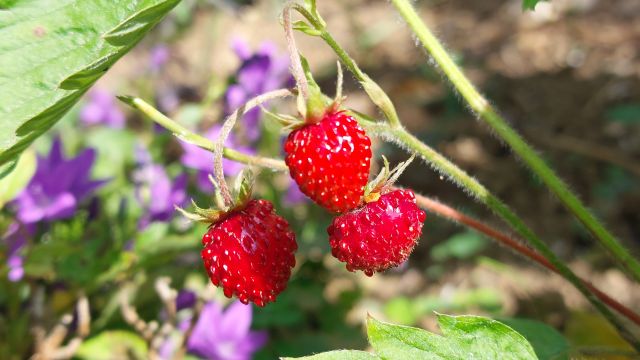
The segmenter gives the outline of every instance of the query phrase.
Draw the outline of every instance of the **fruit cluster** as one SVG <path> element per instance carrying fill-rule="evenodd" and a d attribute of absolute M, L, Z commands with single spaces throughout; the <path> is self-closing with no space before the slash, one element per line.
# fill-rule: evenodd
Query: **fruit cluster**
<path fill-rule="evenodd" d="M 414 194 L 409 190 L 393 190 L 388 186 L 377 186 L 366 192 L 372 154 L 371 141 L 357 121 L 347 113 L 330 107 L 319 120 L 301 122 L 289 135 L 284 144 L 285 160 L 292 177 L 302 192 L 319 205 L 337 215 L 327 230 L 333 255 L 345 264 L 349 271 L 362 270 L 368 277 L 400 264 L 408 258 L 420 236 L 426 214 L 418 208 Z M 211 224 L 203 239 L 202 257 L 208 274 L 213 284 L 222 287 L 226 296 L 236 295 L 243 303 L 253 302 L 260 307 L 273 300 L 285 289 L 295 263 L 294 253 L 297 248 L 295 237 L 286 220 L 275 214 L 272 204 L 265 200 L 246 200 L 208 219 Z"/>

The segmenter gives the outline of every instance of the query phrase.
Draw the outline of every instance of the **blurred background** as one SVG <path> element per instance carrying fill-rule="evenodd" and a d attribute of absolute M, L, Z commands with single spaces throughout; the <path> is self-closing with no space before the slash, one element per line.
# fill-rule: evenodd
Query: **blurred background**
<path fill-rule="evenodd" d="M 66 342 L 80 332 L 78 299 L 87 299 L 91 327 L 74 356 L 89 359 L 145 358 L 150 348 L 157 358 L 179 358 L 186 347 L 189 357 L 228 359 L 241 347 L 258 359 L 305 355 L 333 349 L 365 349 L 367 345 L 363 325 L 367 312 L 387 321 L 437 330 L 433 312 L 479 314 L 494 317 L 522 317 L 544 321 L 568 337 L 572 349 L 603 347 L 626 350 L 628 346 L 568 283 L 482 236 L 429 214 L 418 246 L 406 265 L 371 278 L 349 271 L 330 254 L 326 232 L 331 216 L 301 196 L 286 174 L 261 172 L 256 195 L 271 200 L 294 227 L 299 242 L 298 263 L 287 290 L 265 308 L 238 307 L 210 285 L 200 259 L 200 241 L 206 227 L 189 223 L 173 211 L 173 204 L 209 204 L 212 187 L 204 180 L 212 168 L 211 155 L 183 143 L 117 101 L 114 95 L 139 95 L 179 123 L 215 140 L 223 116 L 254 95 L 292 84 L 279 16 L 283 1 L 184 0 L 144 41 L 110 70 L 48 136 L 38 140 L 22 161 L 37 168 L 29 186 L 2 210 L 3 235 L 0 274 L 0 358 L 17 360 L 35 352 L 47 353 L 54 327 L 70 313 Z M 520 0 L 436 0 L 416 2 L 423 18 L 432 27 L 470 77 L 519 132 L 534 145 L 591 208 L 637 256 L 640 241 L 640 3 L 635 0 L 555 0 L 539 4 L 535 12 L 523 12 Z M 420 47 L 387 1 L 323 0 L 318 5 L 331 33 L 390 95 L 405 125 L 417 136 L 450 158 L 509 204 L 575 271 L 627 306 L 640 312 L 640 289 L 619 270 L 555 198 L 472 115 Z M 403 175 L 399 182 L 499 228 L 506 229 L 499 219 L 417 160 Z M 282 158 L 280 127 L 269 117 L 253 111 L 240 122 L 227 145 L 241 151 Z M 327 94 L 334 95 L 337 58 L 321 40 L 298 33 L 298 46 L 310 63 L 317 81 Z M 351 76 L 345 76 L 345 106 L 375 116 L 380 115 Z M 383 154 L 394 164 L 407 158 L 407 153 L 375 139 L 375 172 Z M 271 109 L 294 114 L 293 101 L 269 103 Z M 194 333 L 208 340 L 204 346 L 180 340 Z M 234 176 L 243 167 L 227 161 L 224 172 Z M 228 324 L 239 323 L 234 339 L 225 335 Z M 177 310 L 168 312 L 166 303 L 177 301 Z"/>

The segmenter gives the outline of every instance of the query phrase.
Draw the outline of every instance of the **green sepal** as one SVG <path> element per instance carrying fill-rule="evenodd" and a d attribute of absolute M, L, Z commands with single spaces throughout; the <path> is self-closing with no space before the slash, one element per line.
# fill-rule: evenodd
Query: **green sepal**
<path fill-rule="evenodd" d="M 174 204 L 174 208 L 178 211 L 185 217 L 190 220 L 209 224 L 217 222 L 228 211 L 222 210 L 210 209 L 206 209 L 198 207 L 192 200 L 192 203 L 195 209 L 194 212 L 189 212 Z"/>
<path fill-rule="evenodd" d="M 314 28 L 311 25 L 304 21 L 298 20 L 300 21 L 296 21 L 293 25 L 293 29 L 302 32 L 307 35 L 314 36 L 318 37 L 322 35 L 321 31 Z"/>
<path fill-rule="evenodd" d="M 383 193 L 390 189 L 400 176 L 402 174 L 415 158 L 415 153 L 407 160 L 400 163 L 393 169 L 389 171 L 389 163 L 385 156 L 382 156 L 384 164 L 382 169 L 375 179 L 370 182 L 366 185 L 364 195 L 365 199 L 371 198 L 370 194 Z"/>
<path fill-rule="evenodd" d="M 323 28 L 326 27 L 326 23 L 322 18 L 319 13 L 317 9 L 316 2 L 316 0 L 305 0 L 304 2 L 306 6 L 309 11 L 314 17 L 322 26 Z"/>
<path fill-rule="evenodd" d="M 241 172 L 236 178 L 234 189 L 234 208 L 244 207 L 251 199 L 255 177 L 252 170 L 249 168 L 244 168 Z"/>
<path fill-rule="evenodd" d="M 294 129 L 302 126 L 305 124 L 304 120 L 287 114 L 275 113 L 271 111 L 260 105 L 262 111 L 267 115 L 274 120 L 278 122 L 279 125 L 283 126 L 282 130 L 287 132 Z"/>
<path fill-rule="evenodd" d="M 372 193 L 377 189 L 381 188 L 390 175 L 389 161 L 383 154 L 382 157 L 384 163 L 383 167 L 375 179 L 370 182 L 366 185 L 364 193 L 365 197 Z"/>
<path fill-rule="evenodd" d="M 301 101 L 298 102 L 299 112 L 304 115 L 306 121 L 310 123 L 318 122 L 324 115 L 328 107 L 331 106 L 331 100 L 327 101 L 327 97 L 323 93 L 313 77 L 308 61 L 304 56 L 300 55 L 301 64 L 308 84 L 309 96 L 305 103 L 304 109 L 300 109 Z"/>

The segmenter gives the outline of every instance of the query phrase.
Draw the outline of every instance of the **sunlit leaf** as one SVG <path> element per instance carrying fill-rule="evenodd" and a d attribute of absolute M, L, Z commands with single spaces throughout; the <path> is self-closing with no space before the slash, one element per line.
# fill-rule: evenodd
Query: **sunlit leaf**
<path fill-rule="evenodd" d="M 181 0 L 18 0 L 0 2 L 0 85 L 0 165 L 10 162 L 32 142 L 55 124 L 78 100 L 113 64 L 127 52 Z"/>

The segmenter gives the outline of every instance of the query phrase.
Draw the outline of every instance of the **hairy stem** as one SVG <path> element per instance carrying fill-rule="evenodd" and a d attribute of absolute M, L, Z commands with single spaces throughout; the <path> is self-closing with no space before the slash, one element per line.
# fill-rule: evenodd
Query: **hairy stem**
<path fill-rule="evenodd" d="M 560 200 L 564 205 L 592 234 L 599 242 L 623 267 L 636 281 L 640 281 L 640 264 L 616 238 L 582 203 L 579 199 L 542 159 L 528 143 L 492 108 L 488 102 L 476 89 L 455 63 L 438 40 L 420 18 L 411 4 L 409 0 L 392 0 L 392 2 L 426 49 L 470 106 L 474 112 L 492 128 L 498 136 L 508 144 L 516 154 L 522 158 L 527 166 L 539 177 Z"/>
<path fill-rule="evenodd" d="M 379 94 L 368 91 L 366 84 L 375 84 L 375 82 L 362 71 L 355 62 L 327 31 L 322 20 L 317 18 L 301 5 L 293 5 L 293 8 L 303 15 L 316 30 L 320 31 L 321 36 L 334 51 L 343 63 L 362 84 L 374 103 L 382 109 L 389 123 L 364 121 L 363 124 L 367 130 L 395 143 L 411 152 L 415 152 L 435 169 L 454 183 L 472 197 L 486 206 L 499 216 L 546 258 L 558 269 L 559 273 L 583 294 L 588 300 L 611 324 L 615 326 L 622 335 L 640 351 L 640 342 L 636 341 L 624 327 L 619 320 L 578 278 L 524 222 L 503 202 L 489 191 L 480 183 L 436 151 L 422 142 L 403 128 L 393 106 L 394 105 L 382 107 L 376 99 Z M 382 91 L 376 83 L 375 87 Z M 384 96 L 390 103 L 389 97 Z"/>
<path fill-rule="evenodd" d="M 287 4 L 284 9 L 282 14 L 288 53 L 290 58 L 291 68 L 291 72 L 296 82 L 299 91 L 305 101 L 308 101 L 310 95 L 309 88 L 304 72 L 297 47 L 295 41 L 293 27 L 291 19 L 291 4 Z"/>
<path fill-rule="evenodd" d="M 584 295 L 587 299 L 620 333 L 624 338 L 640 351 L 640 343 L 624 326 L 619 320 L 590 290 L 569 267 L 564 264 L 551 250 L 507 205 L 489 191 L 480 183 L 440 154 L 403 129 L 394 129 L 390 128 L 382 133 L 383 136 L 410 151 L 415 152 L 443 175 L 447 177 L 471 196 L 488 207 L 511 226 L 521 237 L 525 239 L 557 269 L 559 273 Z"/>
<path fill-rule="evenodd" d="M 415 194 L 419 206 L 435 214 L 440 217 L 473 229 L 508 247 L 517 253 L 558 274 L 559 270 L 548 260 L 537 252 L 531 249 L 519 241 L 500 231 L 478 220 L 464 214 L 445 204 L 425 196 L 419 194 Z M 583 283 L 587 287 L 603 302 L 623 316 L 636 324 L 640 326 L 640 315 L 635 312 L 611 297 L 584 279 L 580 278 Z"/>
<path fill-rule="evenodd" d="M 203 149 L 213 152 L 215 151 L 215 144 L 210 140 L 200 135 L 196 134 L 163 114 L 158 110 L 140 98 L 125 96 L 119 96 L 118 99 L 138 110 L 147 116 L 156 123 L 170 131 L 179 139 L 197 146 Z M 277 171 L 288 171 L 288 168 L 282 160 L 263 157 L 246 154 L 227 147 L 223 147 L 223 156 L 230 160 L 250 165 L 258 166 L 271 169 Z"/>

